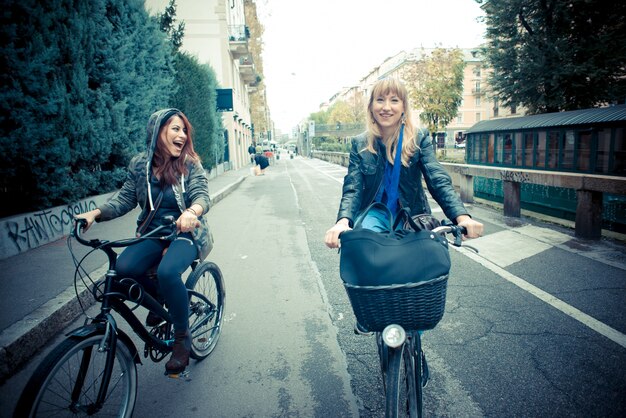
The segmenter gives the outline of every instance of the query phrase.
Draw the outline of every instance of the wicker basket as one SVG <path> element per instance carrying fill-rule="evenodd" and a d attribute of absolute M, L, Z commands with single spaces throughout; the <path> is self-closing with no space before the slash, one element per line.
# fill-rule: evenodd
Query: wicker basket
<path fill-rule="evenodd" d="M 434 328 L 443 317 L 445 306 L 448 274 L 431 280 L 413 283 L 378 286 L 358 286 L 344 283 L 348 296 L 350 300 L 357 320 L 360 326 L 369 331 L 382 331 L 388 324 L 397 324 L 408 330 L 426 330 Z"/>

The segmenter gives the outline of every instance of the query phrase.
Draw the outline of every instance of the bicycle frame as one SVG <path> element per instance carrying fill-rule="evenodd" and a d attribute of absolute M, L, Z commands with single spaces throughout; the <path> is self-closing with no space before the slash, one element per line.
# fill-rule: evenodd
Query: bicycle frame
<path fill-rule="evenodd" d="M 95 299 L 101 303 L 100 312 L 92 321 L 69 333 L 68 336 L 83 337 L 96 334 L 102 334 L 102 339 L 97 351 L 107 352 L 102 380 L 96 399 L 87 412 L 92 414 L 100 410 L 105 402 L 115 359 L 118 338 L 122 339 L 130 351 L 136 364 L 141 364 L 138 350 L 130 337 L 117 327 L 117 323 L 111 312 L 112 310 L 121 315 L 131 327 L 134 332 L 150 347 L 165 353 L 171 352 L 174 339 L 161 340 L 150 333 L 129 307 L 125 304 L 126 300 L 135 301 L 136 304 L 156 313 L 167 322 L 171 322 L 171 317 L 168 311 L 138 283 L 130 279 L 117 280 L 118 275 L 115 270 L 117 254 L 108 243 L 96 240 L 92 241 L 87 241 L 81 238 L 78 230 L 79 226 L 77 221 L 74 232 L 74 237 L 82 244 L 101 249 L 107 255 L 109 267 L 105 275 L 104 282 L 93 286 L 92 293 Z M 89 366 L 92 351 L 88 350 L 81 360 L 79 377 L 75 383 L 71 397 L 73 404 L 77 404 L 84 382 L 84 378 Z M 140 238 L 122 241 L 119 247 L 128 246 L 139 241 Z M 132 291 L 138 291 L 137 298 L 132 297 Z M 103 285 L 102 296 L 97 295 Z"/>

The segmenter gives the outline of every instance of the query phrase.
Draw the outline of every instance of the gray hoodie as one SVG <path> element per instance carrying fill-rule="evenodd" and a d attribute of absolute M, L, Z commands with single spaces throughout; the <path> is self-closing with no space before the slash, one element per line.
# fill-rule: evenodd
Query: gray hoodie
<path fill-rule="evenodd" d="M 123 215 L 134 209 L 139 204 L 142 210 L 138 218 L 137 225 L 141 224 L 152 211 L 156 210 L 150 188 L 150 180 L 152 160 L 156 147 L 159 130 L 163 123 L 172 116 L 181 111 L 171 108 L 154 112 L 149 119 L 147 127 L 147 150 L 133 157 L 128 167 L 127 176 L 123 186 L 113 198 L 99 207 L 101 215 L 97 221 L 107 221 Z M 172 187 L 181 213 L 192 204 L 199 204 L 203 209 L 203 215 L 207 213 L 210 208 L 210 202 L 207 176 L 201 162 L 187 161 L 188 176 L 181 175 L 178 183 Z M 202 226 L 194 231 L 194 240 L 199 252 L 201 260 L 205 258 L 212 248 L 213 239 L 205 217 L 200 217 Z"/>

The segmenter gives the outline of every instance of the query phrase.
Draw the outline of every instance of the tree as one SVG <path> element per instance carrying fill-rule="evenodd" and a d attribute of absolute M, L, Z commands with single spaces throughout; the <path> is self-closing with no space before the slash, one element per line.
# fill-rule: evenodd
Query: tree
<path fill-rule="evenodd" d="M 586 108 L 613 102 L 623 102 L 626 97 L 626 3 L 603 0 L 592 1 L 588 0 L 477 0 L 485 12 L 487 44 L 483 50 L 487 64 L 493 69 L 489 82 L 495 97 L 506 106 L 520 104 L 527 108 L 529 113 L 539 113 Z"/>
<path fill-rule="evenodd" d="M 349 104 L 343 100 L 339 100 L 334 103 L 328 110 L 328 115 L 327 124 L 333 125 L 339 123 L 346 124 L 350 124 L 355 123 L 353 110 Z"/>
<path fill-rule="evenodd" d="M 189 119 L 194 129 L 194 148 L 202 160 L 205 168 L 210 169 L 223 160 L 224 148 L 222 120 L 216 109 L 217 91 L 217 83 L 215 73 L 209 65 L 199 63 L 196 57 L 188 53 L 178 52 L 175 60 L 177 92 L 170 99 L 172 106 L 182 110 Z"/>
<path fill-rule="evenodd" d="M 420 120 L 425 123 L 434 138 L 437 132 L 445 129 L 450 122 L 456 117 L 462 99 L 465 62 L 461 49 L 447 49 L 437 48 L 427 57 L 424 53 L 421 58 L 413 63 L 407 65 L 403 72 L 403 77 L 406 83 L 410 98 L 415 108 L 421 110 Z"/>
<path fill-rule="evenodd" d="M 324 125 L 328 123 L 329 112 L 321 110 L 317 112 L 315 112 L 310 114 L 308 119 L 312 121 L 317 125 Z"/>
<path fill-rule="evenodd" d="M 173 51 L 175 52 L 179 51 L 183 43 L 185 24 L 185 22 L 180 22 L 176 25 L 176 0 L 171 0 L 163 13 L 156 16 L 159 23 L 160 30 L 165 33 L 166 33 L 172 45 Z"/>
<path fill-rule="evenodd" d="M 3 67 L 10 70 L 1 74 L 3 88 L 0 94 L 0 197 L 4 203 L 0 210 L 1 216 L 64 204 L 92 195 L 110 191 L 121 185 L 126 165 L 133 154 L 145 147 L 145 124 L 151 112 L 166 105 L 173 77 L 169 63 L 171 53 L 164 38 L 145 10 L 142 0 L 92 0 L 88 1 L 54 0 L 43 2 L 36 0 L 8 0 L 3 3 L 3 12 L 0 18 L 0 49 Z"/>

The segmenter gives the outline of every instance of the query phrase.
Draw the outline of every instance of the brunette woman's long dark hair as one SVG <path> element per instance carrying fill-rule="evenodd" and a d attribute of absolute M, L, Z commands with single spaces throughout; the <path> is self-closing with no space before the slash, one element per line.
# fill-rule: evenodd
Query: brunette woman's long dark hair
<path fill-rule="evenodd" d="M 177 112 L 171 116 L 163 125 L 160 129 L 157 138 L 157 142 L 152 160 L 153 174 L 160 178 L 161 183 L 171 185 L 178 184 L 180 175 L 188 175 L 187 162 L 200 162 L 200 159 L 194 150 L 193 143 L 193 128 L 187 117 L 181 112 Z M 187 138 L 180 155 L 178 158 L 170 158 L 165 151 L 165 146 L 163 142 L 163 136 L 171 123 L 174 116 L 178 116 L 182 119 L 185 126 Z"/>

